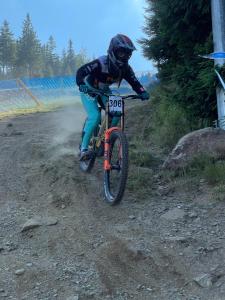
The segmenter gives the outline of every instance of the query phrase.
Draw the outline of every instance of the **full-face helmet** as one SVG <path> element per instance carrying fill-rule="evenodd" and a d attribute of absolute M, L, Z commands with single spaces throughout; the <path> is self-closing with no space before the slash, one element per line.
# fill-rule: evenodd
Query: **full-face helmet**
<path fill-rule="evenodd" d="M 123 68 L 126 64 L 127 65 L 132 53 L 136 49 L 130 38 L 122 34 L 118 34 L 112 38 L 108 49 L 109 64 L 109 68 L 114 70 Z"/>

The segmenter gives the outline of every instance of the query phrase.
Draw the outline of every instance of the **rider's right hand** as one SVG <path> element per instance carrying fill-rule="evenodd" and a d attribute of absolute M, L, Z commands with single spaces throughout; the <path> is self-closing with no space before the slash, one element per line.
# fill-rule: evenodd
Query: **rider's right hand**
<path fill-rule="evenodd" d="M 149 100 L 150 96 L 148 92 L 146 91 L 144 91 L 140 94 L 139 95 L 142 101 L 144 101 Z"/>
<path fill-rule="evenodd" d="M 84 93 L 88 93 L 90 91 L 89 87 L 85 84 L 81 84 L 79 87 L 79 91 Z"/>

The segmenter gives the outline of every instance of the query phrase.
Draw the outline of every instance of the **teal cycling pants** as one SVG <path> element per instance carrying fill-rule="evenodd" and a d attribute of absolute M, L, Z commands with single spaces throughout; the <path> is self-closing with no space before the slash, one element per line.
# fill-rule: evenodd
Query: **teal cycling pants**
<path fill-rule="evenodd" d="M 97 103 L 97 99 L 86 94 L 82 93 L 81 94 L 81 100 L 87 114 L 87 119 L 84 127 L 82 137 L 83 135 L 81 146 L 81 151 L 88 148 L 89 143 L 93 132 L 100 122 L 101 118 L 101 114 Z M 117 125 L 119 121 L 119 117 L 113 117 L 111 125 L 112 127 Z M 106 101 L 106 97 L 102 97 L 102 101 L 105 105 Z"/>

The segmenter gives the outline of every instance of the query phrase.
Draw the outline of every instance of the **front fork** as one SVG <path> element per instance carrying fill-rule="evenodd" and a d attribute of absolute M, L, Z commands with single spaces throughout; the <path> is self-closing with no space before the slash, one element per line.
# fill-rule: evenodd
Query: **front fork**
<path fill-rule="evenodd" d="M 104 151 L 104 170 L 106 171 L 111 169 L 110 159 L 109 154 L 110 156 L 110 136 L 112 133 L 114 131 L 120 129 L 117 127 L 113 127 L 106 130 L 105 134 Z"/>
<path fill-rule="evenodd" d="M 109 154 L 110 156 L 110 135 L 111 135 L 113 131 L 117 130 L 124 130 L 124 104 L 123 102 L 123 107 L 121 119 L 121 127 L 113 127 L 109 128 L 109 113 L 108 115 L 109 110 L 109 106 L 107 104 L 106 109 L 106 129 L 105 133 L 104 150 L 104 170 L 106 171 L 111 169 L 110 159 Z"/>

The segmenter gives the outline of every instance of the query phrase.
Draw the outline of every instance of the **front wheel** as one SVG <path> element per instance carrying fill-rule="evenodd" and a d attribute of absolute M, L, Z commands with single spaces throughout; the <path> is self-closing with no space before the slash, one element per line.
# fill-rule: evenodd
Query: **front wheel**
<path fill-rule="evenodd" d="M 122 199 L 124 192 L 126 184 L 128 173 L 128 143 L 125 134 L 121 131 L 113 131 L 110 137 L 110 141 L 109 162 L 111 166 L 110 170 L 104 170 L 104 189 L 105 197 L 106 201 L 112 205 L 118 204 Z"/>

